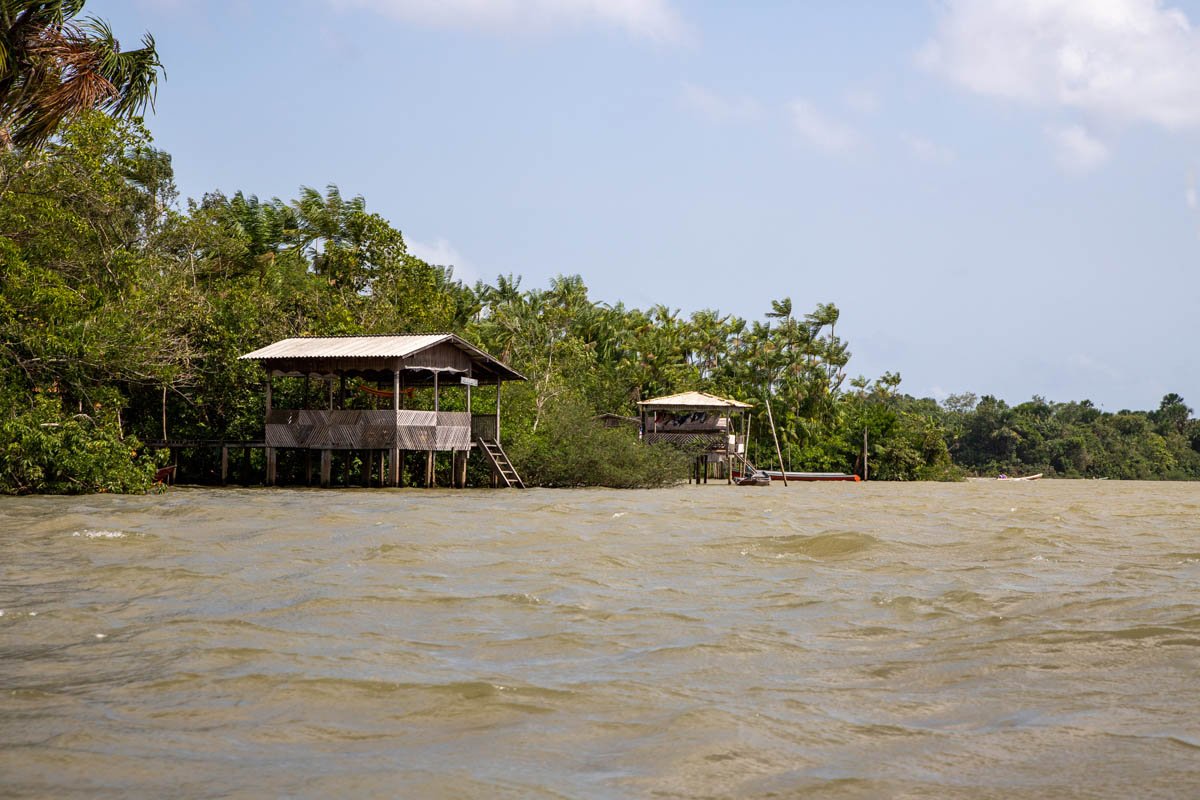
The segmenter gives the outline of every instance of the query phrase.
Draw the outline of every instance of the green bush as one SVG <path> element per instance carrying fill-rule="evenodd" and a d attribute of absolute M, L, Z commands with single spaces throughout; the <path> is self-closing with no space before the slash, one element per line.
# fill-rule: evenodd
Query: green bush
<path fill-rule="evenodd" d="M 115 413 L 107 413 L 103 407 L 94 409 L 92 414 L 66 414 L 58 397 L 35 393 L 30 407 L 11 409 L 0 423 L 0 494 L 49 493 L 70 494 L 100 492 L 128 493 L 143 492 L 150 488 L 156 467 L 150 457 L 138 455 L 142 445 L 136 439 L 121 436 Z"/>
<path fill-rule="evenodd" d="M 686 453 L 666 445 L 643 445 L 634 430 L 627 428 L 606 428 L 593 418 L 591 410 L 581 402 L 567 401 L 559 404 L 542 420 L 537 431 L 519 433 L 506 448 L 515 465 L 527 484 L 550 487 L 602 486 L 616 488 L 650 488 L 674 485 L 687 478 L 690 459 Z"/>

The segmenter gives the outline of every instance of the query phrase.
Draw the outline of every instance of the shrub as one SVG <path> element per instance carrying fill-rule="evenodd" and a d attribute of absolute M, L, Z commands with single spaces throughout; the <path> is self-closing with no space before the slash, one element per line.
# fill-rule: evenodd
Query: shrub
<path fill-rule="evenodd" d="M 115 413 L 107 413 L 102 406 L 89 414 L 65 412 L 59 398 L 45 394 L 34 394 L 30 407 L 13 409 L 0 423 L 0 493 L 19 494 L 34 492 L 68 494 L 98 492 L 132 493 L 145 491 L 151 486 L 155 468 L 153 461 L 145 455 L 139 456 L 140 442 L 131 437 L 122 437 Z"/>
<path fill-rule="evenodd" d="M 690 461 L 687 454 L 669 446 L 642 444 L 635 431 L 628 428 L 606 428 L 593 418 L 592 413 L 583 403 L 566 401 L 558 404 L 543 420 L 537 431 L 521 432 L 506 448 L 526 484 L 553 487 L 603 486 L 617 488 L 649 488 L 673 485 L 686 479 Z"/>

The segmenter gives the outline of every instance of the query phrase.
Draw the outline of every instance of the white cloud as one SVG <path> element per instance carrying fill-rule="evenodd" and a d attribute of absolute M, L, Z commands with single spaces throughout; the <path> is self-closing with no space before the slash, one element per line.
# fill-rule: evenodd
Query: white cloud
<path fill-rule="evenodd" d="M 863 142 L 861 135 L 851 126 L 822 112 L 803 100 L 795 100 L 789 106 L 792 127 L 807 142 L 818 149 L 831 154 L 845 155 L 862 148 Z"/>
<path fill-rule="evenodd" d="M 1057 162 L 1064 170 L 1081 173 L 1089 171 L 1099 166 L 1109 158 L 1110 152 L 1108 147 L 1082 127 L 1077 125 L 1051 127 L 1047 129 L 1047 134 L 1055 148 Z"/>
<path fill-rule="evenodd" d="M 683 86 L 682 101 L 685 106 L 716 122 L 746 122 L 758 119 L 763 114 L 759 103 L 752 98 L 744 96 L 736 97 L 725 97 L 703 87 L 688 83 Z"/>
<path fill-rule="evenodd" d="M 973 92 L 1037 106 L 1070 110 L 1102 121 L 1150 123 L 1171 130 L 1200 127 L 1200 36 L 1182 11 L 1164 6 L 1161 0 L 945 0 L 937 32 L 918 56 L 921 64 Z"/>
<path fill-rule="evenodd" d="M 334 5 L 369 9 L 402 21 L 438 27 L 534 32 L 599 24 L 619 28 L 635 36 L 665 42 L 676 42 L 686 37 L 687 29 L 681 17 L 668 0 L 330 0 Z"/>
<path fill-rule="evenodd" d="M 431 243 L 426 243 L 405 237 L 408 253 L 430 264 L 448 267 L 453 267 L 453 273 L 455 278 L 469 285 L 474 283 L 480 277 L 478 272 L 447 239 L 439 238 Z"/>
<path fill-rule="evenodd" d="M 903 135 L 902 139 L 914 156 L 921 161 L 937 164 L 952 164 L 956 159 L 956 154 L 949 148 L 923 137 L 912 135 Z"/>

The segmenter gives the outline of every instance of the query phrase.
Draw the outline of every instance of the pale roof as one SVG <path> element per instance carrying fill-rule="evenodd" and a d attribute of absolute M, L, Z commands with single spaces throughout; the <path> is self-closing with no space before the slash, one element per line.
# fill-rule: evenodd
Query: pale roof
<path fill-rule="evenodd" d="M 643 401 L 638 403 L 639 406 L 651 408 L 686 409 L 709 409 L 752 408 L 751 404 L 698 391 L 692 391 Z"/>
<path fill-rule="evenodd" d="M 424 334 L 412 335 L 301 337 L 284 339 L 239 357 L 245 360 L 267 360 L 283 358 L 337 358 L 342 357 L 403 358 L 452 338 L 452 334 Z"/>
<path fill-rule="evenodd" d="M 505 380 L 524 380 L 523 376 L 502 362 L 455 334 L 438 333 L 433 334 L 295 337 L 281 340 L 239 357 L 239 360 L 257 360 L 265 366 L 302 359 L 326 359 L 333 362 L 339 359 L 400 359 L 407 358 L 437 345 L 448 343 L 465 352 L 477 365 L 481 365 Z"/>

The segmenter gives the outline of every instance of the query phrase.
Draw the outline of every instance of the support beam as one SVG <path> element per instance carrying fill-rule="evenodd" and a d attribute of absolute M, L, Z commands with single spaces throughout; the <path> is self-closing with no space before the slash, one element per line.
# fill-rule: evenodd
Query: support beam
<path fill-rule="evenodd" d="M 275 448 L 269 446 L 265 448 L 266 464 L 265 484 L 272 487 L 276 482 L 276 457 Z M 266 384 L 265 397 L 266 419 L 269 420 L 272 409 L 272 378 L 269 372 Z"/>
<path fill-rule="evenodd" d="M 453 485 L 457 488 L 466 488 L 467 474 L 468 451 L 453 451 L 454 463 L 454 474 Z"/>
<path fill-rule="evenodd" d="M 501 381 L 497 377 L 496 386 L 495 426 L 495 440 L 498 445 L 501 441 L 500 428 L 500 410 L 501 388 Z"/>
<path fill-rule="evenodd" d="M 329 488 L 331 480 L 331 451 L 327 449 L 321 450 L 320 467 L 320 486 L 323 488 Z"/>
<path fill-rule="evenodd" d="M 393 425 L 397 427 L 393 434 L 395 438 L 390 456 L 388 485 L 395 487 L 400 486 L 400 451 L 398 445 L 398 421 L 400 406 L 401 380 L 401 371 L 398 366 L 393 371 L 393 410 L 396 416 Z"/>
<path fill-rule="evenodd" d="M 228 481 L 229 467 L 229 449 L 228 445 L 223 443 L 221 447 L 221 485 L 226 485 Z"/>

